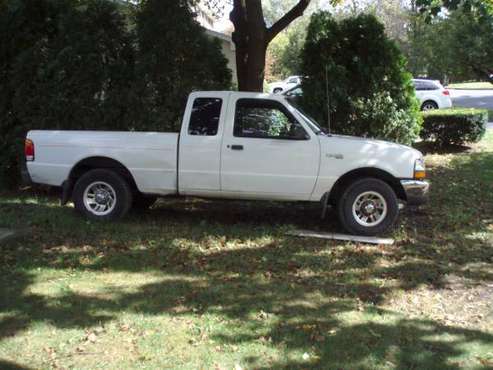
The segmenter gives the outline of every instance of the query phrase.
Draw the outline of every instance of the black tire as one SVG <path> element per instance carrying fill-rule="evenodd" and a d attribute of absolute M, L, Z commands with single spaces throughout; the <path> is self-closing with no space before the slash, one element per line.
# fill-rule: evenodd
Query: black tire
<path fill-rule="evenodd" d="M 337 211 L 339 219 L 343 227 L 351 234 L 369 236 L 374 236 L 385 232 L 394 225 L 397 219 L 399 210 L 397 197 L 393 189 L 386 182 L 373 178 L 363 178 L 352 183 L 344 190 L 341 197 L 337 203 Z M 365 201 L 361 203 L 361 207 L 357 207 L 355 203 L 357 199 L 361 199 L 363 193 L 372 192 L 366 195 L 375 198 L 381 197 L 386 202 L 381 202 L 382 210 L 380 211 L 382 219 L 378 220 L 379 214 L 377 209 L 376 213 L 370 214 L 370 221 L 374 218 L 374 222 L 368 222 L 358 217 L 358 211 L 362 217 L 367 217 L 366 210 L 364 207 L 365 204 L 374 206 L 376 204 L 371 200 Z M 357 210 L 353 211 L 353 204 Z M 386 212 L 383 211 L 386 204 Z M 369 225 L 363 225 L 360 223 L 366 223 Z M 375 225 L 370 225 L 375 222 Z"/>
<path fill-rule="evenodd" d="M 282 92 L 284 90 L 281 88 L 275 88 L 273 91 L 274 94 L 278 94 Z"/>
<path fill-rule="evenodd" d="M 84 174 L 76 183 L 73 192 L 73 199 L 76 210 L 88 218 L 93 220 L 108 221 L 120 219 L 126 215 L 132 204 L 132 192 L 130 186 L 124 178 L 115 172 L 107 169 L 94 169 Z M 113 196 L 114 197 L 113 206 L 108 208 L 108 214 L 96 214 L 94 210 L 89 209 L 84 200 L 86 190 L 89 190 L 96 182 L 101 182 L 110 185 L 114 193 Z"/>
<path fill-rule="evenodd" d="M 437 103 L 433 101 L 429 100 L 423 103 L 421 107 L 421 111 L 425 111 L 430 110 L 437 109 L 439 108 Z"/>
<path fill-rule="evenodd" d="M 157 200 L 157 197 L 153 196 L 147 196 L 141 193 L 134 193 L 133 197 L 133 201 L 132 208 L 139 211 L 143 211 L 148 209 L 153 205 L 154 205 Z"/>

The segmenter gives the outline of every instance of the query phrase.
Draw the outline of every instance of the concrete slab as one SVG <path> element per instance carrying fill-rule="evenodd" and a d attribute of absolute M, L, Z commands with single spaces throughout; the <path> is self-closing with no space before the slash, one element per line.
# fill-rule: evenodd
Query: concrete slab
<path fill-rule="evenodd" d="M 296 230 L 286 233 L 291 236 L 317 238 L 322 239 L 337 240 L 354 242 L 370 244 L 375 244 L 394 245 L 394 239 L 388 238 L 369 237 L 335 233 L 325 232 L 312 231 L 308 230 Z"/>

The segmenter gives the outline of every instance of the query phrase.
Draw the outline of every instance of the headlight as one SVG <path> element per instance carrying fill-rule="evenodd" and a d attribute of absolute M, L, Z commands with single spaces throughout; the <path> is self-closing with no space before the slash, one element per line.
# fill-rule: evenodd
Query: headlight
<path fill-rule="evenodd" d="M 422 159 L 418 159 L 415 161 L 414 172 L 414 179 L 419 180 L 421 180 L 426 178 L 426 169 L 424 159 L 420 158 Z"/>

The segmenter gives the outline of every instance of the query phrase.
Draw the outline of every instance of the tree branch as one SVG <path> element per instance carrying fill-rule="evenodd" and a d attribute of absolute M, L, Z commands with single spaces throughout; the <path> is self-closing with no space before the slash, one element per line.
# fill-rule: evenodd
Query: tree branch
<path fill-rule="evenodd" d="M 297 18 L 303 15 L 304 12 L 312 0 L 300 0 L 294 7 L 275 23 L 268 29 L 267 42 L 269 42 L 283 30 L 287 27 Z"/>

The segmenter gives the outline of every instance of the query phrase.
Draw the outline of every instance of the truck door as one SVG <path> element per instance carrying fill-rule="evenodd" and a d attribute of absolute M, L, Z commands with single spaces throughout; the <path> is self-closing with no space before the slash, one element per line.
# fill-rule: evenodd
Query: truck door
<path fill-rule="evenodd" d="M 210 195 L 220 191 L 220 167 L 221 145 L 224 123 L 224 118 L 226 113 L 228 93 L 207 93 L 207 96 L 196 94 L 191 94 L 183 120 L 179 143 L 178 184 L 180 193 L 192 195 Z"/>
<path fill-rule="evenodd" d="M 228 125 L 225 132 L 222 145 L 221 188 L 224 195 L 234 195 L 241 198 L 259 198 L 286 200 L 308 200 L 314 188 L 318 174 L 320 158 L 320 143 L 318 137 L 307 127 L 298 121 L 286 105 L 277 100 L 253 98 L 243 98 L 232 95 L 228 110 Z"/>

